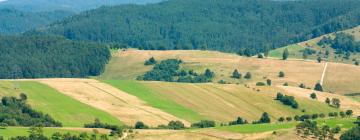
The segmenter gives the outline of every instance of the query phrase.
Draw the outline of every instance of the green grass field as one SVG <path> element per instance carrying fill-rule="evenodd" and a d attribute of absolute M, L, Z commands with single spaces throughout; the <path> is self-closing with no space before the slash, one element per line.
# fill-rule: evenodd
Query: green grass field
<path fill-rule="evenodd" d="M 294 58 L 301 59 L 302 57 L 302 53 L 301 51 L 305 50 L 305 48 L 299 45 L 295 44 L 291 45 L 284 47 L 273 50 L 269 52 L 269 57 L 280 58 L 280 60 L 283 56 L 283 53 L 286 47 L 288 49 L 289 53 L 289 58 Z"/>
<path fill-rule="evenodd" d="M 20 92 L 25 93 L 28 97 L 29 104 L 36 110 L 49 114 L 56 120 L 62 122 L 63 126 L 76 127 L 82 127 L 86 123 L 93 122 L 95 118 L 99 118 L 102 122 L 121 125 L 119 124 L 123 124 L 116 118 L 107 113 L 84 104 L 53 89 L 43 84 L 37 82 L 27 81 L 16 81 L 18 82 L 0 81 L 0 95 L 11 96 L 17 96 Z M 13 86 L 19 87 L 21 90 L 15 90 Z"/>
<path fill-rule="evenodd" d="M 262 124 L 248 124 L 242 125 L 224 126 L 220 127 L 222 126 L 215 127 L 215 129 L 233 132 L 240 133 L 258 133 L 263 132 L 274 131 L 282 129 L 288 129 L 295 128 L 295 126 L 300 122 L 286 122 L 284 123 Z M 353 118 L 332 118 L 330 119 L 320 119 L 316 120 L 318 125 L 320 126 L 325 125 L 327 125 L 332 128 L 338 126 L 339 126 L 343 129 L 348 129 L 354 127 L 355 125 L 353 122 L 357 119 Z"/>
<path fill-rule="evenodd" d="M 9 139 L 7 138 L 18 136 L 28 136 L 29 134 L 29 128 L 25 127 L 7 127 L 3 129 L 0 129 L 0 136 L 3 136 L 4 138 L 5 139 Z M 65 134 L 69 133 L 73 135 L 77 135 L 81 133 L 85 132 L 89 135 L 93 133 L 91 130 L 90 132 L 83 130 L 69 130 L 58 128 L 43 128 L 43 134 L 48 137 L 49 137 L 53 134 L 57 132 L 62 133 L 60 134 Z"/>
<path fill-rule="evenodd" d="M 137 97 L 144 101 L 151 106 L 160 109 L 177 117 L 187 120 L 191 122 L 195 122 L 200 120 L 204 118 L 204 117 L 193 111 L 172 101 L 172 100 L 165 97 L 158 93 L 154 92 L 143 85 L 142 84 L 135 81 L 112 80 L 111 80 L 107 80 L 103 81 L 119 89 Z"/>

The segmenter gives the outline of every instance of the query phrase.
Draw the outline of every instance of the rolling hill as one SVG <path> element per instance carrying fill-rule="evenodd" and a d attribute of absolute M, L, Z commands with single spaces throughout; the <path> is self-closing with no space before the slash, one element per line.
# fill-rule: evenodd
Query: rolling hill
<path fill-rule="evenodd" d="M 241 0 L 237 1 L 227 0 L 219 1 L 205 0 L 171 0 L 156 4 L 144 5 L 124 5 L 120 6 L 104 7 L 82 13 L 33 32 L 28 34 L 42 34 L 44 33 L 62 35 L 69 39 L 124 44 L 142 49 L 156 50 L 173 49 L 200 49 L 204 48 L 215 50 L 236 52 L 241 51 L 247 55 L 253 55 L 261 52 L 296 42 L 302 41 L 328 33 L 356 26 L 360 23 L 359 16 L 360 11 L 358 9 L 360 2 L 355 0 L 347 0 L 347 3 L 340 0 L 290 1 L 250 0 Z"/>

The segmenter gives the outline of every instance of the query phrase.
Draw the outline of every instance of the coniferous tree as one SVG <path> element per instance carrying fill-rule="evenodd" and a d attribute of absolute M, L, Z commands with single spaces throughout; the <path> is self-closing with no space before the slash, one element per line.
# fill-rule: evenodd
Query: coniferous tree
<path fill-rule="evenodd" d="M 287 60 L 289 55 L 289 52 L 287 48 L 286 47 L 283 53 L 283 60 Z"/>
<path fill-rule="evenodd" d="M 319 91 L 321 91 L 322 93 L 323 89 L 323 88 L 321 84 L 319 83 L 318 82 L 315 86 L 314 90 Z"/>
<path fill-rule="evenodd" d="M 232 78 L 241 79 L 241 74 L 237 71 L 239 70 L 235 69 L 232 74 Z"/>

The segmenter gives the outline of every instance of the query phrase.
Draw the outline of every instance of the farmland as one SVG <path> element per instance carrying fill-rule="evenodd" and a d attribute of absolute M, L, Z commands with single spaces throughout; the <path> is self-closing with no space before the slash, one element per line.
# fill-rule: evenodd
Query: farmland
<path fill-rule="evenodd" d="M 118 124 L 122 124 L 118 119 L 105 112 L 82 103 L 70 97 L 65 95 L 54 89 L 50 87 L 40 83 L 32 81 L 0 81 L 0 85 L 1 89 L 0 91 L 0 95 L 7 96 L 17 96 L 21 93 L 25 93 L 28 97 L 29 104 L 35 109 L 49 114 L 61 122 L 62 122 L 63 126 L 76 127 L 82 127 L 85 123 L 89 123 L 93 122 L 95 118 L 99 118 L 101 121 L 109 123 Z"/>

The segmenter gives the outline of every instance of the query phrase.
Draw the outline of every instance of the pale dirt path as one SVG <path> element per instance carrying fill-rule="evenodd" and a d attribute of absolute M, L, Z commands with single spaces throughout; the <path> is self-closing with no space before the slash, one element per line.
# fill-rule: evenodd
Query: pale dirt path
<path fill-rule="evenodd" d="M 327 70 L 328 62 L 326 62 L 324 68 L 320 82 L 321 85 L 323 85 L 323 83 L 326 71 Z"/>
<path fill-rule="evenodd" d="M 187 120 L 180 119 L 172 115 L 155 108 L 149 106 L 143 101 L 134 96 L 119 90 L 111 86 L 92 79 L 36 79 L 35 81 L 48 85 L 53 88 L 64 94 L 69 96 L 81 102 L 89 105 L 104 111 L 118 118 L 123 122 L 128 125 L 134 125 L 138 121 L 142 121 L 146 124 L 152 126 L 156 126 L 162 124 L 166 124 L 172 120 L 179 120 L 183 122 L 186 126 L 190 126 L 190 124 Z"/>
<path fill-rule="evenodd" d="M 312 93 L 316 93 L 317 97 L 317 101 L 324 103 L 326 99 L 326 98 L 333 99 L 331 98 L 336 98 L 340 99 L 341 104 L 340 108 L 344 110 L 350 109 L 353 110 L 355 116 L 356 116 L 360 115 L 360 103 L 353 100 L 344 96 L 330 93 L 325 92 L 321 92 L 313 90 L 300 88 L 299 87 L 283 86 L 277 86 L 280 88 L 284 90 L 289 94 L 292 94 L 293 96 L 306 98 L 311 99 L 310 94 Z"/>

